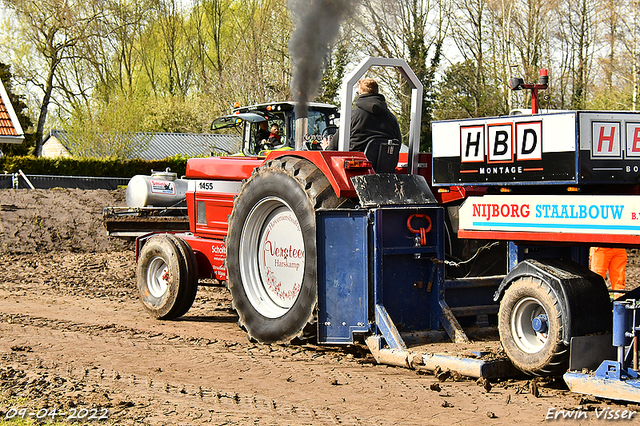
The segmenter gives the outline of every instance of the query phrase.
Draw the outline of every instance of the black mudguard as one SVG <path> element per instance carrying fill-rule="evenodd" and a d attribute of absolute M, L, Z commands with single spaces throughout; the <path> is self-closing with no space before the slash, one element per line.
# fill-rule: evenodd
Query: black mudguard
<path fill-rule="evenodd" d="M 508 287 L 519 278 L 528 276 L 537 278 L 546 282 L 555 293 L 561 305 L 563 324 L 563 342 L 569 346 L 571 337 L 608 332 L 612 330 L 612 305 L 606 285 L 602 277 L 590 270 L 574 262 L 565 260 L 547 259 L 537 260 L 529 259 L 519 263 L 503 280 L 493 297 L 494 301 L 499 301 Z"/>
<path fill-rule="evenodd" d="M 354 188 L 363 207 L 367 207 L 393 205 L 419 205 L 436 204 L 437 202 L 426 181 L 423 176 L 419 175 L 387 174 L 382 174 L 362 175 L 351 178 Z"/>

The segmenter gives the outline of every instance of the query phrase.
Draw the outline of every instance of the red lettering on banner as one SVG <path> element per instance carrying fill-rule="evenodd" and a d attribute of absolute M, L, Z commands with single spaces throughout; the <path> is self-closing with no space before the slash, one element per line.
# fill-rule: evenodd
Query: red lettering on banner
<path fill-rule="evenodd" d="M 488 222 L 491 218 L 498 217 L 520 217 L 525 218 L 529 216 L 530 212 L 530 208 L 528 204 L 519 205 L 517 204 L 472 204 L 472 217 L 484 217 Z"/>

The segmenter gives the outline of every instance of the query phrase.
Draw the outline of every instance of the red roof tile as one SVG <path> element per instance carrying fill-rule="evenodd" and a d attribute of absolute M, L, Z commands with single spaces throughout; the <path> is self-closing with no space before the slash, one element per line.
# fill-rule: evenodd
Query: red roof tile
<path fill-rule="evenodd" d="M 1 96 L 0 98 L 0 135 L 7 136 L 19 136 L 12 122 L 6 107 Z"/>

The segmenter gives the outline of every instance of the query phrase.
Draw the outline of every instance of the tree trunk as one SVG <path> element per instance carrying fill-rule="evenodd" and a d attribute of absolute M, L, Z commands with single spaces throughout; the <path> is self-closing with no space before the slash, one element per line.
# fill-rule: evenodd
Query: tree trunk
<path fill-rule="evenodd" d="M 52 57 L 49 72 L 48 74 L 44 91 L 44 95 L 40 110 L 36 132 L 36 141 L 35 156 L 39 158 L 42 154 L 42 148 L 44 140 L 44 128 L 48 111 L 48 106 L 50 102 L 53 89 L 53 83 L 55 70 L 58 62 L 57 57 Z"/>

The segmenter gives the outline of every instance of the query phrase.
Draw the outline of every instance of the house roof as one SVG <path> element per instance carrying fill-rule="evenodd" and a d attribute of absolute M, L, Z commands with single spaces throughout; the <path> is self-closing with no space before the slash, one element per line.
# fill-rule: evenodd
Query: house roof
<path fill-rule="evenodd" d="M 209 155 L 213 153 L 234 154 L 240 151 L 241 139 L 240 135 L 212 134 L 168 133 L 139 132 L 132 135 L 134 139 L 144 140 L 145 149 L 136 153 L 130 158 L 139 158 L 147 160 L 152 160 L 163 159 L 175 155 L 184 155 L 190 157 Z M 69 136 L 67 132 L 58 130 L 52 130 L 50 136 L 56 137 L 71 154 L 70 145 L 68 142 Z"/>
<path fill-rule="evenodd" d="M 24 139 L 24 134 L 4 86 L 0 80 L 0 143 L 21 143 Z"/>

